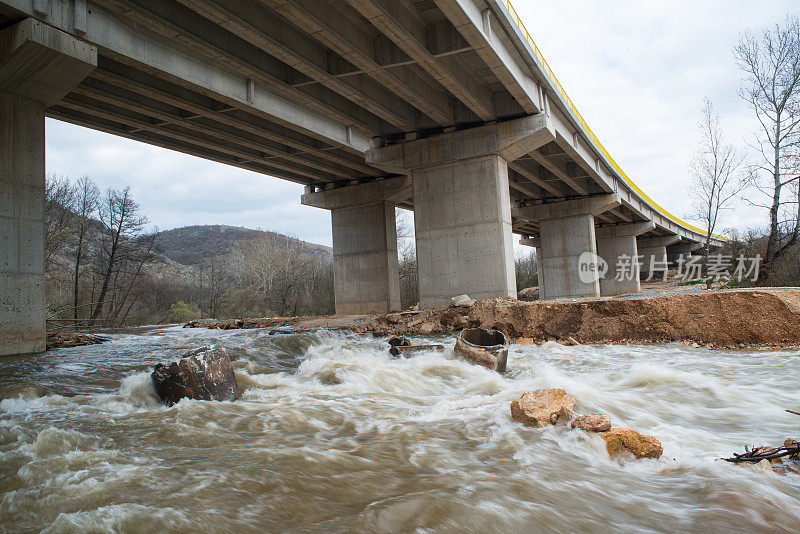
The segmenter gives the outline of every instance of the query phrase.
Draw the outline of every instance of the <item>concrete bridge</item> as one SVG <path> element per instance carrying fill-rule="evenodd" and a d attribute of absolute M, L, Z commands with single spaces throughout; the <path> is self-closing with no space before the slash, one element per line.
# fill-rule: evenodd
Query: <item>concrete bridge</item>
<path fill-rule="evenodd" d="M 512 233 L 537 249 L 544 297 L 587 296 L 639 291 L 639 279 L 585 281 L 578 275 L 589 251 L 613 266 L 619 258 L 642 256 L 645 267 L 700 247 L 704 233 L 672 216 L 641 192 L 604 149 L 567 96 L 509 3 L 495 0 L 0 0 L 0 355 L 44 350 L 43 215 L 45 116 L 304 184 L 303 203 L 332 211 L 336 312 L 383 312 L 400 307 L 394 207 L 414 209 L 421 306 L 437 306 L 464 292 L 475 298 L 515 296 Z"/>

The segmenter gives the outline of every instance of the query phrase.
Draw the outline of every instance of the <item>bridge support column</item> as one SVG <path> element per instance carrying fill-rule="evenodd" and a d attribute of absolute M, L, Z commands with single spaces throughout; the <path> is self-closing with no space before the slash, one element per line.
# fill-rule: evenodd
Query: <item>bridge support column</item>
<path fill-rule="evenodd" d="M 32 18 L 0 31 L 0 355 L 25 354 L 45 351 L 45 345 L 44 217 L 45 161 L 45 108 L 61 98 L 96 66 L 96 49 Z"/>
<path fill-rule="evenodd" d="M 309 186 L 302 198 L 302 204 L 331 210 L 333 242 L 335 307 L 337 314 L 353 314 L 384 313 L 400 309 L 400 296 L 394 196 L 410 189 L 410 181 L 406 176 L 375 181 L 364 184 L 314 192 Z"/>
<path fill-rule="evenodd" d="M 703 248 L 703 244 L 698 242 L 690 242 L 686 241 L 667 246 L 666 250 L 667 254 L 667 259 L 670 265 L 674 267 L 681 258 L 687 260 L 691 257 L 691 253 Z"/>
<path fill-rule="evenodd" d="M 664 278 L 668 267 L 667 258 L 667 246 L 679 242 L 682 237 L 675 235 L 671 236 L 666 236 L 637 239 L 638 252 L 641 257 L 640 270 L 640 277 L 646 279 L 651 279 L 657 277 Z"/>
<path fill-rule="evenodd" d="M 599 296 L 601 268 L 597 254 L 594 219 L 596 215 L 620 206 L 619 197 L 615 194 L 610 194 L 545 204 L 515 207 L 513 211 L 515 217 L 538 221 L 540 233 L 537 243 L 537 267 L 539 271 L 540 299 L 567 297 Z"/>
<path fill-rule="evenodd" d="M 367 154 L 367 162 L 390 171 L 412 176 L 420 304 L 423 309 L 448 305 L 452 296 L 466 294 L 475 299 L 516 296 L 516 292 L 507 163 L 554 139 L 553 127 L 547 117 L 539 115 L 472 129 L 453 132 L 418 140 L 371 150 Z"/>
<path fill-rule="evenodd" d="M 596 243 L 598 256 L 604 260 L 608 266 L 608 272 L 599 280 L 601 296 L 606 296 L 637 292 L 641 290 L 640 281 L 640 271 L 636 237 L 651 230 L 655 229 L 655 222 L 641 222 L 596 228 Z"/>

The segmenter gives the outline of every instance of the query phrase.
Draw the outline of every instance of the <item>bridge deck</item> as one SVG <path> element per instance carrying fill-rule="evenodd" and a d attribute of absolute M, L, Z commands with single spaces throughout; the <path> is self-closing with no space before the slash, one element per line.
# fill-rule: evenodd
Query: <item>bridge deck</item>
<path fill-rule="evenodd" d="M 619 193 L 622 205 L 598 217 L 598 226 L 650 220 L 657 224 L 649 236 L 677 234 L 699 242 L 703 232 L 667 214 L 632 183 L 603 148 L 566 95 L 508 2 L 499 0 L 411 0 L 407 2 L 383 2 L 379 0 L 229 0 L 108 0 L 101 2 L 65 0 L 0 0 L 0 27 L 31 16 L 98 46 L 98 68 L 47 114 L 58 119 L 303 184 L 326 188 L 386 177 L 387 173 L 365 163 L 364 154 L 373 143 L 387 144 L 544 112 L 553 118 L 557 139 L 508 164 L 512 200 L 521 205 L 613 193 Z M 538 222 L 514 220 L 515 233 L 538 235 Z M 413 209 L 412 198 L 400 200 L 400 206 Z"/>

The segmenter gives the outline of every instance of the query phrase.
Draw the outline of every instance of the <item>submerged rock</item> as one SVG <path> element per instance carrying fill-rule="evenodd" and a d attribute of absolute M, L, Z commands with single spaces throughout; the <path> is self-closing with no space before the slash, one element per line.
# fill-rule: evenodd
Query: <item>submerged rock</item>
<path fill-rule="evenodd" d="M 558 388 L 537 389 L 524 393 L 519 399 L 511 402 L 511 416 L 512 420 L 531 426 L 544 426 L 550 424 L 554 424 L 564 421 L 564 417 L 568 417 L 575 405 L 575 400 L 566 394 L 565 390 Z"/>
<path fill-rule="evenodd" d="M 170 406 L 185 398 L 200 400 L 237 400 L 241 395 L 229 357 L 224 348 L 207 346 L 190 351 L 183 355 L 181 359 L 167 365 L 163 364 L 157 364 L 151 376 L 156 393 L 166 405 Z"/>
<path fill-rule="evenodd" d="M 592 414 L 579 416 L 571 421 L 571 427 L 586 431 L 587 432 L 602 432 L 609 431 L 612 426 L 609 417 L 603 414 L 596 413 Z"/>
<path fill-rule="evenodd" d="M 577 414 L 568 407 L 564 406 L 557 412 L 555 412 L 550 415 L 550 423 L 554 425 L 563 426 L 567 426 L 571 421 L 577 417 Z"/>
<path fill-rule="evenodd" d="M 630 452 L 637 458 L 659 458 L 663 452 L 663 448 L 659 440 L 654 437 L 641 434 L 633 429 L 621 428 L 612 428 L 611 430 L 597 434 L 606 441 L 607 451 L 612 456 L 626 450 Z"/>

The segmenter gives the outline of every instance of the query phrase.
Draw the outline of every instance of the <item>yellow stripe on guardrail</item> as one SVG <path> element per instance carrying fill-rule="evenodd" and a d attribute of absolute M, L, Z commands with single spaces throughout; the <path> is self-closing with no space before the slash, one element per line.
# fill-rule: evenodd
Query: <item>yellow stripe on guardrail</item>
<path fill-rule="evenodd" d="M 536 56 L 545 68 L 546 73 L 553 85 L 559 92 L 563 100 L 570 109 L 585 133 L 594 143 L 607 160 L 627 184 L 661 214 L 671 220 L 703 235 L 707 235 L 707 232 L 678 218 L 657 204 L 632 181 L 615 161 L 608 152 L 588 125 L 554 74 L 547 61 L 541 53 L 515 9 L 509 0 L 505 0 L 507 10 L 525 36 L 526 40 L 531 46 Z M 723 236 L 711 235 L 715 238 L 725 239 Z"/>

